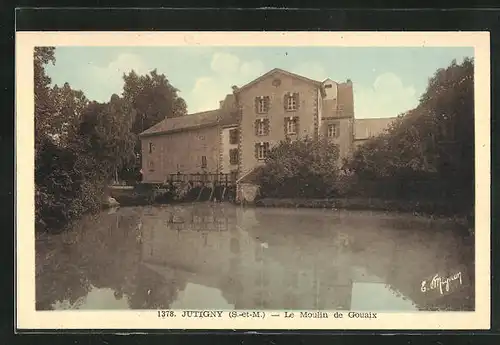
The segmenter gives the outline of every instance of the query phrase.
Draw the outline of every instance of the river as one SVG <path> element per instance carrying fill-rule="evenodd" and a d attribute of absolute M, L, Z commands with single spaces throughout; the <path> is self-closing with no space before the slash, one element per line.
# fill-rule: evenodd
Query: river
<path fill-rule="evenodd" d="M 36 242 L 36 306 L 38 310 L 79 309 L 95 310 L 132 309 L 286 309 L 396 311 L 443 310 L 474 310 L 474 279 L 473 244 L 459 235 L 459 225 L 450 220 L 385 212 L 307 209 L 247 208 L 228 204 L 196 203 L 198 204 L 127 207 L 108 210 L 96 215 L 85 217 L 69 231 L 59 234 L 41 236 Z"/>

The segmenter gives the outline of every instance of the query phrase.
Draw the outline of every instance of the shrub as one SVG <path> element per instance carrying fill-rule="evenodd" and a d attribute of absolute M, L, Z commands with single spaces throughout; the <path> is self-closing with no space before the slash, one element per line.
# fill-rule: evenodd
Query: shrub
<path fill-rule="evenodd" d="M 337 145 L 330 142 L 325 139 L 316 140 L 308 138 L 292 141 L 283 141 L 271 148 L 266 159 L 265 164 L 260 171 L 258 179 L 261 186 L 261 194 L 265 197 L 304 197 L 308 198 L 329 196 L 335 193 L 335 185 L 338 169 L 338 163 L 339 151 Z"/>

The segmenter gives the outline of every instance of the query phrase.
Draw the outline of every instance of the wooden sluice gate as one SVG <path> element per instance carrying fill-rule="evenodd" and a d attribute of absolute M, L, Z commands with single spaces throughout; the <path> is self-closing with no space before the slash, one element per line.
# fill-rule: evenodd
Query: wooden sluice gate
<path fill-rule="evenodd" d="M 196 201 L 223 201 L 230 200 L 234 197 L 236 186 L 236 174 L 232 173 L 227 173 L 211 174 L 207 173 L 189 174 L 170 174 L 165 178 L 164 187 L 171 191 L 174 191 L 178 198 Z"/>

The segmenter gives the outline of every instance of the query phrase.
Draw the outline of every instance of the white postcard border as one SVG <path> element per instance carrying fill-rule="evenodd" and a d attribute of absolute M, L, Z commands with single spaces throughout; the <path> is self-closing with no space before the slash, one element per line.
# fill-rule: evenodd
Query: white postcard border
<path fill-rule="evenodd" d="M 16 137 L 15 145 L 16 183 L 16 259 L 17 289 L 16 294 L 17 328 L 22 329 L 399 329 L 431 329 L 435 330 L 452 329 L 488 329 L 490 325 L 490 49 L 489 32 L 16 32 Z M 343 312 L 344 318 L 311 319 L 298 317 L 230 318 L 226 310 L 223 317 L 183 318 L 159 318 L 156 310 L 146 311 L 35 311 L 34 189 L 34 126 L 33 47 L 38 46 L 250 46 L 269 46 L 417 47 L 421 46 L 448 47 L 475 47 L 475 116 L 476 184 L 476 297 L 476 307 L 474 312 L 449 312 L 377 313 L 377 319 L 353 319 L 347 317 L 348 312 Z M 265 310 L 266 315 L 273 312 Z M 276 311 L 283 315 L 285 311 Z"/>

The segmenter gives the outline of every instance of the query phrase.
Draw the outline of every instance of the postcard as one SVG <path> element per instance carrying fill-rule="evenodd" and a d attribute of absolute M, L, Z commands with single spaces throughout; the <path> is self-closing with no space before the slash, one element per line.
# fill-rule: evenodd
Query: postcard
<path fill-rule="evenodd" d="M 489 329 L 490 319 L 490 73 L 489 32 L 17 32 L 16 37 L 16 312 L 18 329 L 223 329 L 268 330 L 297 329 L 408 330 Z"/>

